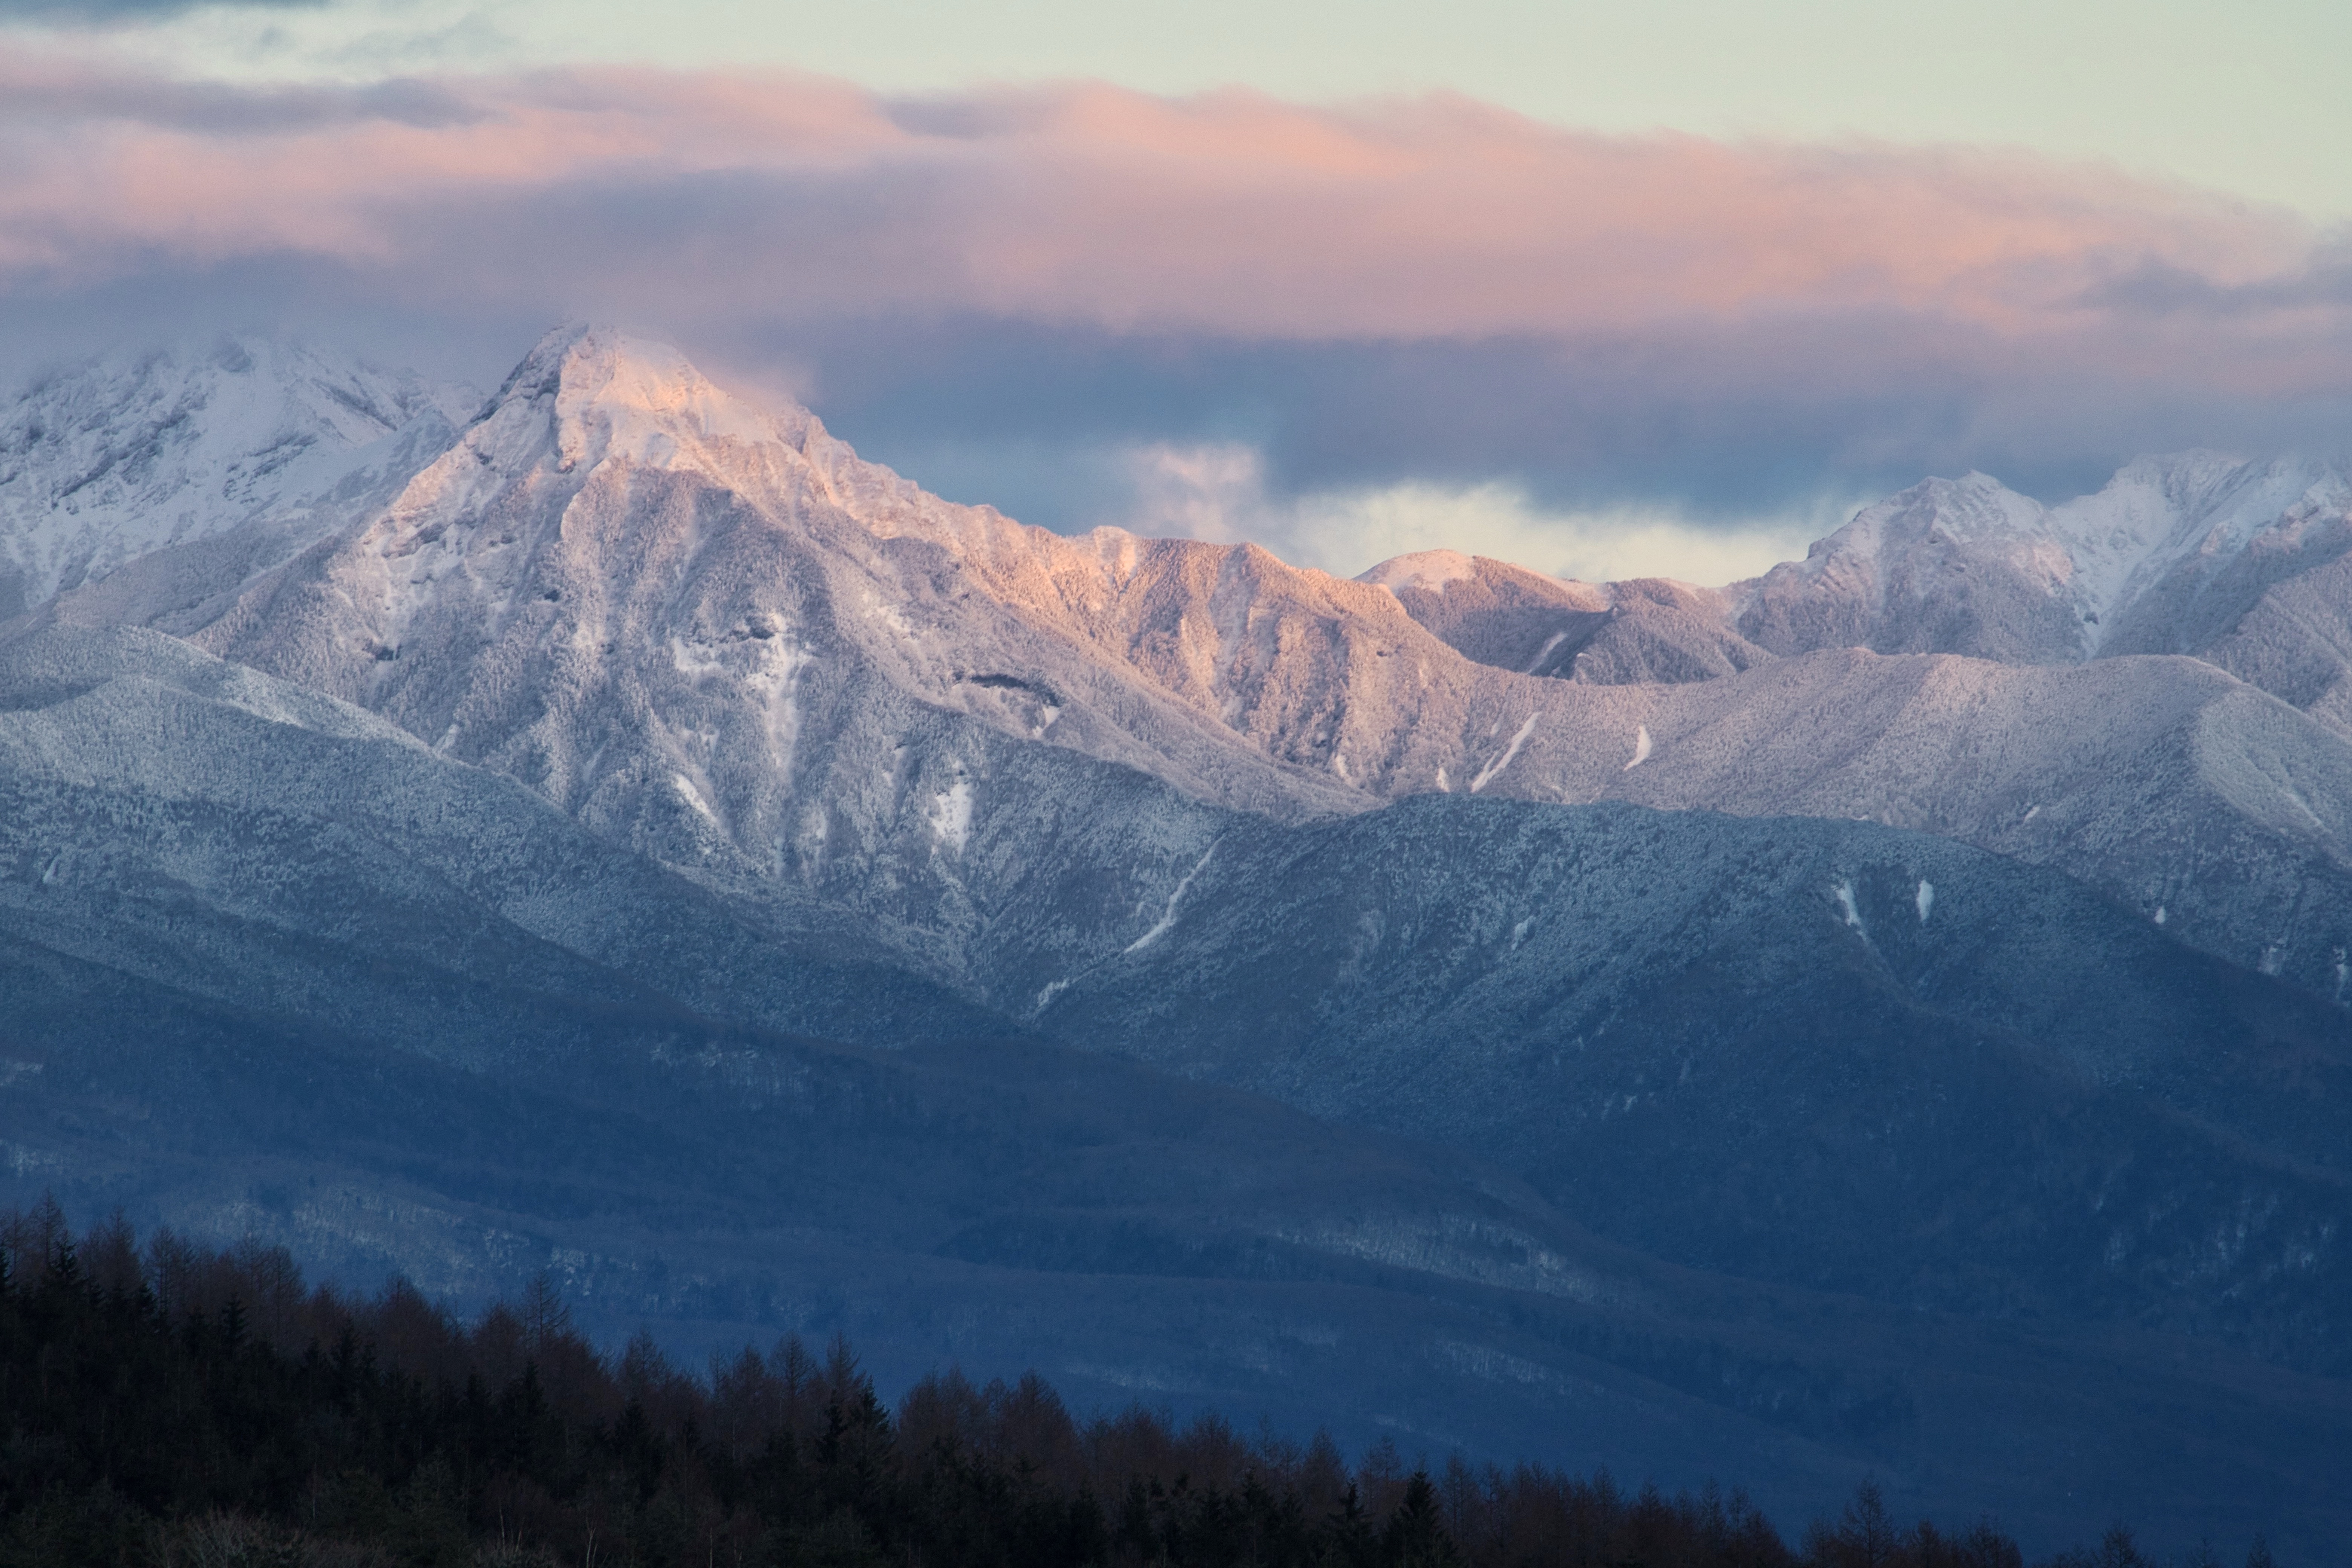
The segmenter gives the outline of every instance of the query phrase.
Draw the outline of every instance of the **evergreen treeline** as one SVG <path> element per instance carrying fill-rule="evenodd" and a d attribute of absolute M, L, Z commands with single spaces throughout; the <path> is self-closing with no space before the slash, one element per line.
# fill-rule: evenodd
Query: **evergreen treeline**
<path fill-rule="evenodd" d="M 955 1372 L 926 1378 L 889 1411 L 843 1342 L 818 1358 L 795 1339 L 715 1362 L 705 1378 L 682 1373 L 642 1334 L 615 1360 L 594 1351 L 546 1284 L 466 1325 L 399 1279 L 367 1300 L 306 1285 L 286 1251 L 252 1243 L 213 1252 L 163 1230 L 142 1246 L 119 1218 L 77 1238 L 54 1203 L 0 1216 L 0 1563 L 383 1566 L 407 1564 L 922 1564 L 973 1568 L 1142 1564 L 1343 1568 L 1567 1564 L 1622 1568 L 2020 1568 L 2018 1546 L 1988 1524 L 1948 1534 L 1927 1523 L 1898 1529 L 1871 1487 L 1793 1549 L 1740 1494 L 1634 1492 L 1534 1465 L 1409 1473 L 1385 1441 L 1351 1469 L 1328 1436 L 1302 1447 L 1268 1436 L 1244 1439 L 1212 1415 L 1180 1427 L 1141 1408 L 1079 1422 L 1038 1376 L 978 1387 Z M 2145 1561 L 2119 1531 L 2082 1568 L 2138 1568 Z"/>

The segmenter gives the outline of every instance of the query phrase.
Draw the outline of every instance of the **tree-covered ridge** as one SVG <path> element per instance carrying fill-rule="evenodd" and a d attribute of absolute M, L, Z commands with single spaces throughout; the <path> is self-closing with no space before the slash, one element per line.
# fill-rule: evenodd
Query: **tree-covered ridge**
<path fill-rule="evenodd" d="M 815 1356 L 794 1336 L 687 1374 L 643 1335 L 613 1358 L 572 1329 L 562 1300 L 547 1283 L 466 1323 L 398 1279 L 368 1299 L 306 1283 L 288 1252 L 250 1242 L 215 1252 L 162 1230 L 142 1245 L 119 1218 L 76 1237 L 55 1204 L 0 1216 L 0 1563 L 33 1564 L 626 1564 L 1227 1565 L 1313 1568 L 1569 1564 L 1603 1568 L 2020 1568 L 2017 1544 L 1992 1527 L 1896 1526 L 1871 1487 L 1793 1549 L 1740 1494 L 1634 1492 L 1536 1465 L 1408 1470 L 1386 1440 L 1350 1467 L 1331 1439 L 1244 1438 L 1213 1415 L 1180 1426 L 1140 1407 L 1080 1421 L 1039 1376 L 976 1386 L 957 1371 L 928 1376 L 889 1410 L 845 1342 Z M 2147 1563 L 2121 1531 L 2074 1563 L 2124 1568 Z"/>

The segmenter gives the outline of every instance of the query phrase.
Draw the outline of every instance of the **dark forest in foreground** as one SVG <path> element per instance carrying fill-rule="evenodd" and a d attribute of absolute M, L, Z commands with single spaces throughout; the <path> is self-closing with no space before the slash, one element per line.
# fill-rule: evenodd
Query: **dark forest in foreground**
<path fill-rule="evenodd" d="M 1957 1529 L 1894 1521 L 1867 1485 L 1836 1519 L 1813 1521 L 1794 1546 L 1738 1492 L 1665 1495 L 1543 1467 L 1408 1466 L 1385 1441 L 1351 1467 L 1326 1436 L 1302 1447 L 1268 1434 L 1246 1438 L 1212 1415 L 1181 1426 L 1143 1408 L 1077 1420 L 1039 1377 L 978 1387 L 954 1371 L 925 1378 L 889 1410 L 845 1342 L 814 1356 L 794 1337 L 686 1374 L 644 1336 L 608 1358 L 572 1328 L 559 1296 L 545 1284 L 467 1324 L 399 1279 L 366 1300 L 306 1283 L 285 1250 L 249 1243 L 218 1253 L 160 1231 L 143 1245 L 120 1219 L 76 1237 L 55 1204 L 0 1216 L 0 1564 L 634 1564 L 1227 1565 L 1582 1565 L 1609 1568 L 2021 1568 L 2018 1545 L 1989 1521 Z M 2155 1568 L 2120 1528 L 2055 1568 Z M 2266 1568 L 2272 1558 L 2258 1539 L 2244 1561 Z M 2202 1550 L 2183 1564 L 2220 1564 Z"/>

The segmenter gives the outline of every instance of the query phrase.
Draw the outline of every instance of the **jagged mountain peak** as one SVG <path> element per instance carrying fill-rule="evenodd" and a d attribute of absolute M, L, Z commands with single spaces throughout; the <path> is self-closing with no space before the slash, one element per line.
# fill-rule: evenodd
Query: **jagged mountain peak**
<path fill-rule="evenodd" d="M 643 467 L 698 468 L 719 475 L 749 449 L 776 446 L 801 454 L 812 437 L 826 439 L 814 414 L 794 402 L 754 400 L 722 388 L 700 372 L 676 344 L 606 324 L 572 322 L 551 331 L 527 353 L 467 427 L 467 442 L 477 457 L 509 468 L 548 456 L 564 472 L 614 458 Z"/>
<path fill-rule="evenodd" d="M 2102 490 L 2127 487 L 2147 487 L 2178 502 L 2192 503 L 2245 468 L 2249 460 L 2243 454 L 2210 447 L 2190 447 L 2169 452 L 2139 454 L 2122 466 Z"/>
<path fill-rule="evenodd" d="M 300 529 L 309 519 L 327 527 L 349 515 L 350 503 L 407 477 L 419 452 L 438 451 L 472 395 L 302 342 L 249 334 L 142 351 L 111 353 L 40 378 L 0 418 L 0 619 L 110 574 L 152 552 L 268 520 Z"/>
<path fill-rule="evenodd" d="M 675 343 L 604 324 L 590 324 L 551 331 L 523 363 L 523 374 L 543 366 L 553 374 L 558 401 L 566 416 L 689 422 L 715 438 L 763 439 L 781 432 L 796 436 L 814 416 L 804 407 L 786 398 L 779 405 L 750 399 L 722 388 L 703 374 Z"/>
<path fill-rule="evenodd" d="M 1804 561 L 1782 563 L 1740 589 L 1736 626 L 1741 634 L 1779 655 L 1845 645 L 1884 652 L 1954 652 L 2011 662 L 2047 663 L 2149 651 L 2208 654 L 2280 583 L 2323 567 L 2352 543 L 2352 486 L 2341 463 L 2292 455 L 2257 461 L 2209 448 L 2136 458 L 2096 492 L 2048 506 L 1979 473 L 1923 482 L 1867 509 L 1812 548 Z M 2334 654 L 2314 648 L 2284 659 L 2301 668 Z"/>
<path fill-rule="evenodd" d="M 2209 447 L 2135 457 L 2096 491 L 2048 506 L 1979 471 L 1953 479 L 1929 479 L 1860 511 L 1852 521 L 1812 545 L 1805 561 L 1779 564 L 1758 582 L 1860 572 L 1879 591 L 1905 573 L 1902 559 L 1926 548 L 1973 547 L 2003 553 L 2021 566 L 2041 570 L 2092 626 L 2108 623 L 2190 556 L 2217 567 L 2264 532 L 2318 510 L 2342 510 L 2352 496 L 2343 463 L 2292 453 L 2258 460 Z M 1914 593 L 1922 591 L 1925 578 L 1913 562 L 1909 574 Z M 2093 634 L 2082 651 L 2095 653 L 2103 638 Z"/>
<path fill-rule="evenodd" d="M 1990 475 L 1973 470 L 1956 479 L 1929 478 L 1859 511 L 1850 522 L 1811 544 L 1804 561 L 1777 564 L 1766 576 L 1792 573 L 1815 575 L 1856 563 L 1874 562 L 1893 550 L 1925 542 L 1971 543 L 1983 540 L 2035 536 L 2047 511 L 2040 502 L 2008 487 Z"/>
<path fill-rule="evenodd" d="M 408 373 L 388 370 L 357 355 L 300 339 L 248 332 L 107 352 L 39 375 L 26 386 L 5 422 L 12 430 L 37 424 L 53 438 L 100 417 L 145 409 L 167 409 L 186 416 L 203 412 L 203 434 L 220 441 L 278 429 L 289 416 L 314 421 L 355 445 L 380 437 L 412 417 L 421 403 L 444 393 Z"/>

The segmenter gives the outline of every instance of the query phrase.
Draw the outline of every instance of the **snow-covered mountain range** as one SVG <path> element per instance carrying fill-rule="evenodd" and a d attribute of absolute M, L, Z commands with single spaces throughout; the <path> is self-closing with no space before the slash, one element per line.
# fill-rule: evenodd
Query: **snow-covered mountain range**
<path fill-rule="evenodd" d="M 814 1311 L 804 1276 L 928 1281 L 864 1338 L 906 1358 L 1053 1353 L 1072 1385 L 1200 1393 L 1262 1383 L 1286 1414 L 1402 1421 L 1369 1372 L 1279 1345 L 1371 1345 L 1412 1373 L 1424 1434 L 1490 1426 L 1495 1447 L 1589 1439 L 1570 1389 L 1600 1389 L 1637 1468 L 1728 1445 L 1795 1500 L 1874 1466 L 1923 1498 L 1991 1488 L 2017 1517 L 2061 1518 L 2061 1488 L 2000 1413 L 2026 1386 L 2074 1389 L 2056 1444 L 2117 1440 L 2091 1390 L 2143 1380 L 2132 1457 L 2099 1471 L 2122 1512 L 2227 1510 L 2154 1458 L 2172 1420 L 2296 1433 L 2296 1466 L 2352 1453 L 2352 1149 L 2342 1111 L 2352 1089 L 2352 485 L 2342 464 L 2188 455 L 2135 462 L 2097 495 L 2048 508 L 1978 476 L 1916 486 L 1751 583 L 1585 584 L 1440 552 L 1339 581 L 1246 545 L 1050 532 L 935 498 L 836 441 L 810 412 L 731 395 L 666 345 L 571 328 L 544 339 L 486 400 L 268 342 L 101 363 L 35 387 L 1 423 L 0 893 L 0 1052 L 18 1062 L 4 1136 L 18 1179 L 463 1282 L 553 1259 L 635 1314 L 709 1325 Z M 300 1130 L 280 1078 L 353 1084 L 397 1061 L 421 1097 L 523 1130 L 488 1166 L 427 1131 L 373 1132 L 356 1091 L 328 1142 Z M 1045 1073 L 1063 1111 L 1005 1110 L 1040 1149 L 1081 1123 L 1127 1194 L 1115 1215 L 1066 1184 L 1027 1194 L 956 1099 L 1020 1097 Z M 1211 1139 L 1247 1203 L 1143 1181 L 1149 1146 Z M 855 1181 L 698 1142 L 784 1116 Z M 2318 1532 L 2336 1520 L 2252 1436 L 2224 1468 Z M 531 1178 L 635 1138 L 673 1153 L 660 1176 Z M 1326 1182 L 1248 1140 L 1313 1124 L 1349 1176 Z M 226 1142 L 187 1130 L 243 1099 L 259 1107 Z M 951 1301 L 995 1291 L 1003 1312 L 950 1333 Z M 950 1165 L 874 1165 L 910 1136 Z M 1193 1135 L 1171 1131 L 1161 1089 L 1181 1079 Z"/>
<path fill-rule="evenodd" d="M 1981 474 L 1927 481 L 1865 510 L 1798 561 L 1718 590 L 1658 582 L 1591 585 L 1560 582 L 1505 563 L 1436 552 L 1384 562 L 1361 579 L 1391 587 L 1423 622 L 1475 659 L 1591 682 L 1691 681 L 1738 672 L 1768 659 L 1831 648 L 1958 654 L 2006 663 L 2063 664 L 2132 654 L 2194 653 L 2345 731 L 2352 721 L 2342 644 L 2322 606 L 2341 588 L 2334 566 L 2352 547 L 2352 468 L 2344 460 L 2290 456 L 2260 462 L 2204 450 L 2136 459 L 2098 492 L 2050 508 Z"/>

